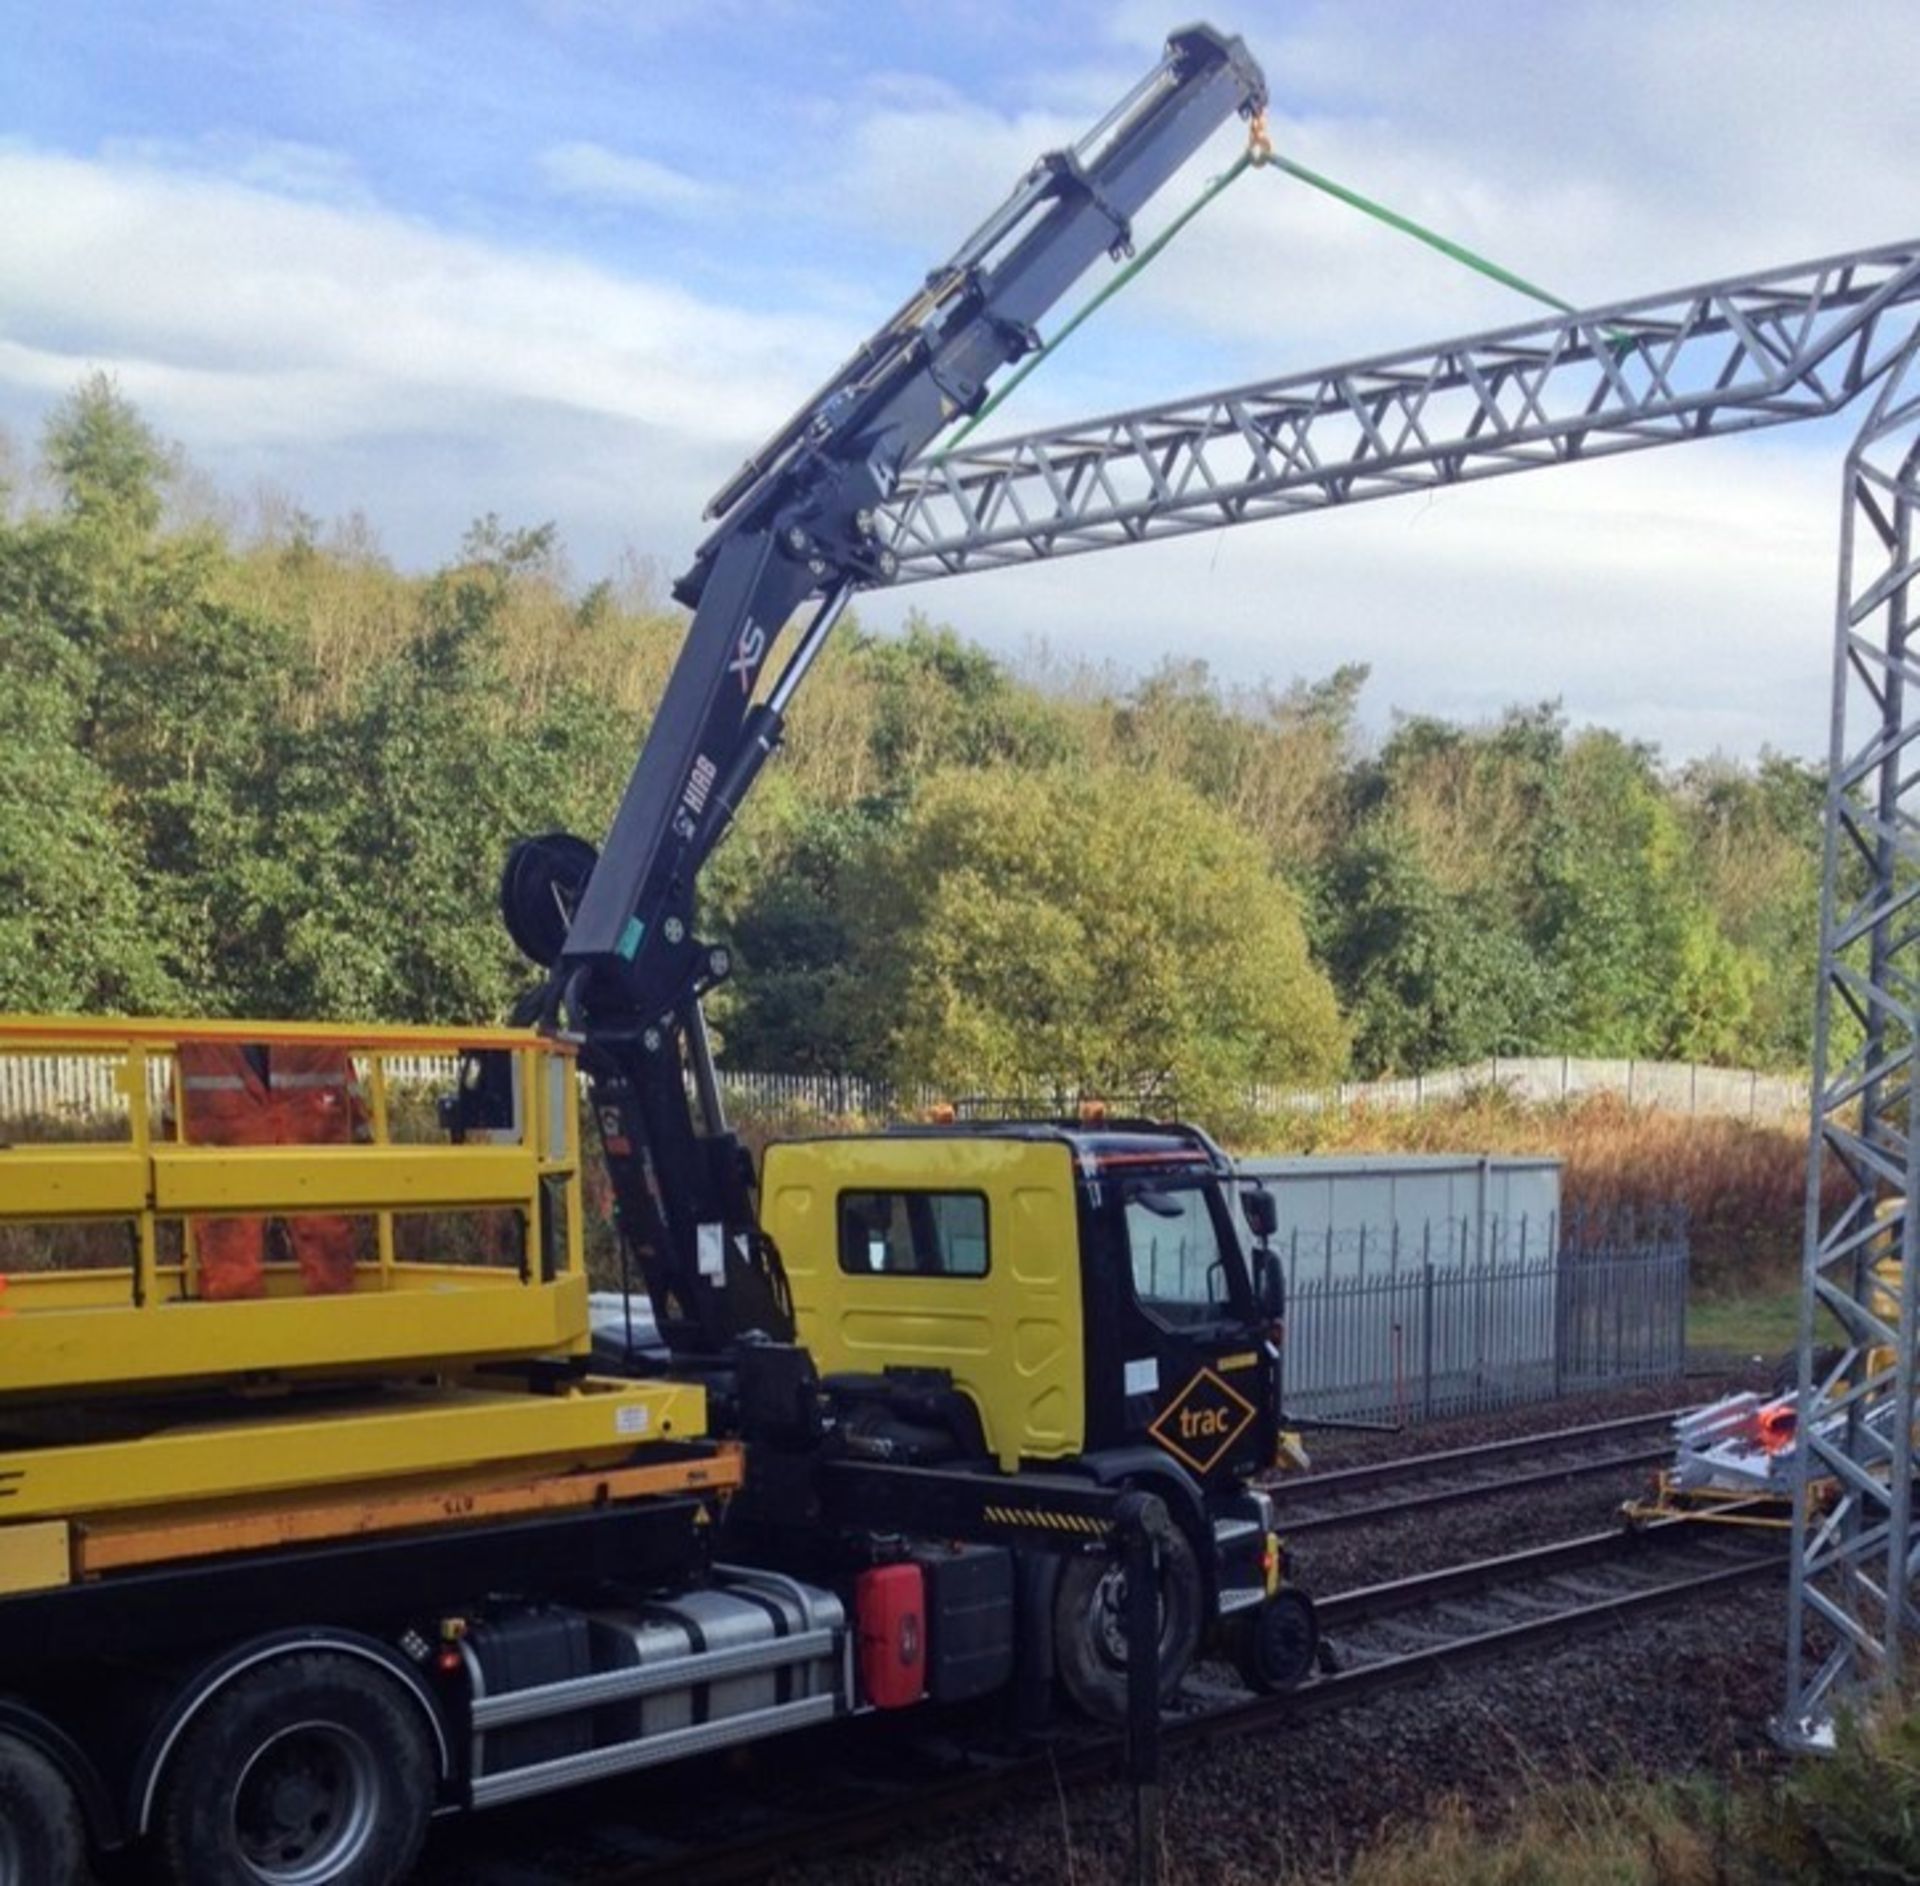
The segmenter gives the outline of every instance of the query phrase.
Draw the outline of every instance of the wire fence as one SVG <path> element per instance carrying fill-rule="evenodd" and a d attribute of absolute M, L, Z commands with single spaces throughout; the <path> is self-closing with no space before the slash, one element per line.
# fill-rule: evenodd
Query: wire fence
<path fill-rule="evenodd" d="M 1421 1232 L 1327 1233 L 1277 1243 L 1289 1280 L 1284 1379 L 1287 1410 L 1300 1417 L 1421 1421 L 1633 1384 L 1676 1379 L 1684 1373 L 1689 1254 L 1684 1216 L 1661 1213 L 1549 1223 L 1530 1239 L 1519 1225 L 1496 1225 L 1484 1260 L 1468 1239 L 1469 1224 L 1422 1226 Z"/>
<path fill-rule="evenodd" d="M 1453 1100 L 1485 1088 L 1498 1088 L 1527 1103 L 1555 1103 L 1608 1093 L 1635 1105 L 1690 1115 L 1803 1123 L 1809 1114 L 1809 1084 L 1791 1076 L 1686 1063 L 1553 1057 L 1502 1057 L 1410 1077 L 1309 1088 L 1261 1084 L 1248 1088 L 1244 1102 L 1255 1115 L 1269 1117 L 1360 1108 L 1406 1110 Z M 744 1112 L 877 1120 L 919 1113 L 954 1095 L 930 1086 L 893 1083 L 845 1073 L 722 1071 L 722 1091 L 731 1107 Z M 101 1057 L 13 1054 L 0 1056 L 0 1116 L 94 1117 L 118 1107 L 117 1070 Z M 445 1086 L 455 1078 L 452 1057 L 394 1056 L 387 1059 L 390 1080 Z M 156 1061 L 150 1078 L 164 1082 L 165 1065 Z"/>
<path fill-rule="evenodd" d="M 1810 1084 L 1804 1076 L 1686 1062 L 1562 1056 L 1496 1056 L 1464 1065 L 1410 1076 L 1308 1088 L 1259 1085 L 1250 1092 L 1253 1111 L 1266 1115 L 1353 1109 L 1405 1110 L 1456 1100 L 1477 1090 L 1497 1088 L 1528 1104 L 1553 1104 L 1606 1094 L 1632 1105 L 1693 1116 L 1764 1120 L 1803 1125 L 1810 1115 Z"/>

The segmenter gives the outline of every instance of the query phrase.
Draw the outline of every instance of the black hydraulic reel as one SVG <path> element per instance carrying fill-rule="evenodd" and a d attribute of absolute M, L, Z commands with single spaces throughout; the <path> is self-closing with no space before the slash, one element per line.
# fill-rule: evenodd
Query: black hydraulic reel
<path fill-rule="evenodd" d="M 599 856 L 596 847 L 583 838 L 564 832 L 551 832 L 517 841 L 507 857 L 500 884 L 500 907 L 505 925 L 516 946 L 534 963 L 550 969 L 562 954 L 577 907 Z"/>

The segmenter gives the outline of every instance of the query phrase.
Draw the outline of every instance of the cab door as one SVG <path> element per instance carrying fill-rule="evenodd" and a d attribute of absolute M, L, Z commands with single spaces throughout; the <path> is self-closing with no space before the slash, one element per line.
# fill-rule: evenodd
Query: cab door
<path fill-rule="evenodd" d="M 911 1368 L 941 1371 L 975 1405 L 989 1449 L 1009 1472 L 1027 1461 L 1053 1461 L 1080 1453 L 1084 1436 L 1081 1276 L 1076 1236 L 1074 1175 L 1069 1150 L 1060 1143 L 963 1135 L 913 1136 L 786 1142 L 769 1148 L 763 1164 L 762 1221 L 782 1253 L 794 1300 L 798 1335 L 824 1375 Z"/>
<path fill-rule="evenodd" d="M 1210 1174 L 1146 1172 L 1113 1178 L 1102 1184 L 1107 1278 L 1117 1350 L 1106 1365 L 1118 1368 L 1121 1422 L 1127 1442 L 1149 1441 L 1178 1462 L 1204 1485 L 1237 1482 L 1270 1460 L 1274 1437 L 1273 1358 L 1258 1324 L 1239 1236 Z"/>

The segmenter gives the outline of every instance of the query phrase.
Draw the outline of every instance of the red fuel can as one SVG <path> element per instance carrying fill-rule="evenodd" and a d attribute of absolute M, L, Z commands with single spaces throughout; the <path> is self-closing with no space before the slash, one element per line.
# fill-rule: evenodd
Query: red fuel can
<path fill-rule="evenodd" d="M 923 1573 L 917 1563 L 897 1563 L 872 1568 L 858 1575 L 854 1586 L 861 1687 L 866 1701 L 877 1708 L 899 1708 L 918 1702 L 924 1694 L 926 1634 Z"/>

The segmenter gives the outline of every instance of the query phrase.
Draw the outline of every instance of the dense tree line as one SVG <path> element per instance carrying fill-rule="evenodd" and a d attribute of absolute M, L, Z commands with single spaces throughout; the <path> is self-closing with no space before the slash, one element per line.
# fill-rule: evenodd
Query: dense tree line
<path fill-rule="evenodd" d="M 1666 771 L 1650 749 L 1533 706 L 1479 728 L 1409 718 L 1369 749 L 1354 730 L 1363 668 L 1284 688 L 1224 686 L 1200 662 L 1170 661 L 1143 680 L 1041 658 L 1015 668 L 923 622 L 890 639 L 846 629 L 801 696 L 791 741 L 709 874 L 707 923 L 735 945 L 742 972 L 715 1007 L 734 1065 L 860 1071 L 1010 1089 L 1042 1081 L 1213 1097 L 1243 1082 L 1410 1070 L 1506 1051 L 1679 1057 L 1770 1064 L 1804 1060 L 1811 989 L 1820 784 L 1808 768 L 1777 758 Z M 478 522 L 448 566 L 425 578 L 397 572 L 359 519 L 326 530 L 284 500 L 228 517 L 107 381 L 92 380 L 50 415 L 34 472 L 0 513 L 0 1007 L 429 1019 L 499 1014 L 526 980 L 493 907 L 497 865 L 512 835 L 562 825 L 597 835 L 615 800 L 683 628 L 641 569 L 586 587 L 572 579 L 552 530 Z"/>

